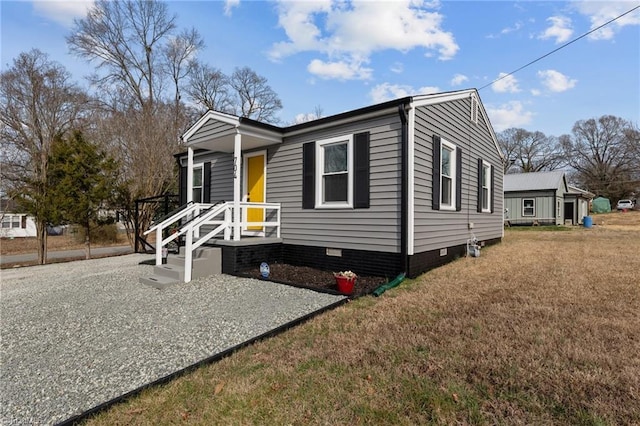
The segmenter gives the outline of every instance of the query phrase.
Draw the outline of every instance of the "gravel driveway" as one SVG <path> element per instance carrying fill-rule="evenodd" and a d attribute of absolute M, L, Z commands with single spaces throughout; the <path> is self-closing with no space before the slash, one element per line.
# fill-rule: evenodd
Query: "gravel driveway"
<path fill-rule="evenodd" d="M 62 421 L 141 386 L 159 379 L 322 308 L 340 301 L 342 297 L 267 282 L 224 275 L 200 279 L 161 291 L 139 284 L 138 277 L 152 273 L 152 266 L 138 264 L 149 255 L 131 255 L 1 271 L 0 298 L 0 425 L 50 424 Z"/>

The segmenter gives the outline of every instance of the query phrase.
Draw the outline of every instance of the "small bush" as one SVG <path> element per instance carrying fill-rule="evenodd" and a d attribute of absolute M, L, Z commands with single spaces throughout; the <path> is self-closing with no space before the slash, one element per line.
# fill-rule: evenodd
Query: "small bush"
<path fill-rule="evenodd" d="M 91 228 L 90 235 L 91 243 L 118 243 L 118 232 L 116 224 L 102 224 L 104 225 L 92 226 Z M 72 233 L 76 242 L 81 243 L 85 242 L 86 230 L 82 227 L 74 225 Z"/>

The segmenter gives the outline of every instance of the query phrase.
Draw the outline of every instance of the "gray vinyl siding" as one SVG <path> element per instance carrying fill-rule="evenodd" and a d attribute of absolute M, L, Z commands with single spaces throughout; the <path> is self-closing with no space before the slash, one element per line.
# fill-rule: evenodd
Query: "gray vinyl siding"
<path fill-rule="evenodd" d="M 502 194 L 503 182 L 501 158 L 490 132 L 490 124 L 484 121 L 484 117 L 480 114 L 478 124 L 470 122 L 470 98 L 465 99 L 416 108 L 415 118 L 414 156 L 415 168 L 414 201 L 414 253 L 418 253 L 463 244 L 474 235 L 479 241 L 503 237 L 503 203 Z M 432 198 L 433 138 L 434 134 L 462 149 L 462 211 L 432 210 Z M 494 213 L 477 213 L 478 181 L 478 158 L 485 160 L 493 166 L 494 178 Z M 469 230 L 469 222 L 473 222 L 473 229 Z"/>
<path fill-rule="evenodd" d="M 205 142 L 210 139 L 214 138 L 218 136 L 234 130 L 234 126 L 230 124 L 219 121 L 213 120 L 209 120 L 206 124 L 201 127 L 189 140 L 189 144 L 196 145 L 200 142 Z"/>
<path fill-rule="evenodd" d="M 226 153 L 216 153 L 214 158 L 211 161 L 211 202 L 224 201 L 233 201 L 233 155 Z"/>
<path fill-rule="evenodd" d="M 281 221 L 281 236 L 285 243 L 322 247 L 367 250 L 396 253 L 400 252 L 400 145 L 401 123 L 397 114 L 339 126 L 333 128 L 285 138 L 283 144 L 270 147 L 268 151 L 267 180 L 267 202 L 281 203 L 282 212 Z M 366 131 L 370 131 L 370 209 L 302 209 L 302 144 L 309 142 L 313 142 L 337 136 L 353 134 Z"/>
<path fill-rule="evenodd" d="M 557 201 L 561 199 L 556 197 L 554 191 L 538 191 L 534 192 L 510 192 L 505 195 L 505 208 L 509 208 L 508 218 L 514 223 L 527 223 L 536 220 L 552 220 L 557 222 L 554 209 Z M 535 199 L 535 216 L 523 216 L 523 199 Z M 559 215 L 560 221 L 563 216 Z"/>

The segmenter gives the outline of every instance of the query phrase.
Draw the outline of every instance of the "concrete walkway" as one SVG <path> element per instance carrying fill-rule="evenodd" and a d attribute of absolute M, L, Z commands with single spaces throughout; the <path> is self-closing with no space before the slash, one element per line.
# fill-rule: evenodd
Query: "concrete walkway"
<path fill-rule="evenodd" d="M 133 249 L 128 245 L 124 246 L 102 247 L 91 248 L 91 253 L 92 257 L 116 256 L 133 253 Z M 47 251 L 47 259 L 63 259 L 68 258 L 81 260 L 85 258 L 85 252 L 83 248 L 78 250 Z M 6 255 L 0 256 L 0 265 L 36 261 L 38 257 L 37 253 L 26 253 L 28 254 Z"/>

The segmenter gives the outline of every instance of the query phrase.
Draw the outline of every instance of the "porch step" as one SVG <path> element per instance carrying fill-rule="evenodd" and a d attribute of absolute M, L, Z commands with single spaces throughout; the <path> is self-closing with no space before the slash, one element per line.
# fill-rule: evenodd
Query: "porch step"
<path fill-rule="evenodd" d="M 163 289 L 172 285 L 176 285 L 184 282 L 184 268 L 185 256 L 181 254 L 179 255 L 169 255 L 167 259 L 167 264 L 159 265 L 154 266 L 154 275 L 150 277 L 143 277 L 139 279 L 142 284 L 149 285 L 155 288 Z M 220 248 L 199 248 L 194 252 L 193 257 L 192 279 L 219 274 L 222 272 L 222 257 Z"/>

